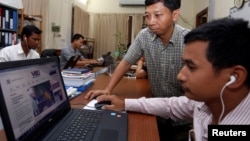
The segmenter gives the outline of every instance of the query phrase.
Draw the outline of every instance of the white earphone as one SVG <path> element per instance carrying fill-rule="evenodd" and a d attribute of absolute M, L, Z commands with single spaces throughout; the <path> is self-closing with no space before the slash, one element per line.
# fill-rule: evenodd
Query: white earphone
<path fill-rule="evenodd" d="M 236 81 L 236 77 L 233 75 L 230 76 L 230 81 L 225 84 L 225 86 L 227 86 L 235 82 Z"/>
<path fill-rule="evenodd" d="M 218 124 L 220 124 L 222 117 L 224 113 L 225 107 L 222 95 L 223 95 L 224 89 L 229 85 L 235 82 L 236 80 L 236 76 L 232 75 L 231 74 L 229 82 L 226 83 L 221 90 L 220 94 L 220 98 L 222 106 L 222 110 L 218 121 Z"/>
<path fill-rule="evenodd" d="M 29 51 L 30 48 L 28 47 L 27 38 L 25 35 L 24 40 L 26 44 L 26 47 Z"/>

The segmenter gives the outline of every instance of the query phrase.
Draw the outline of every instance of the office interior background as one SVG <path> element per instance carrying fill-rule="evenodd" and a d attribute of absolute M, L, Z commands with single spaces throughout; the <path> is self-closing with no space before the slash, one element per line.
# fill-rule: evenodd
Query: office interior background
<path fill-rule="evenodd" d="M 131 43 L 140 29 L 144 26 L 143 17 L 145 6 L 120 6 L 120 0 L 41 0 L 37 1 L 31 0 L 22 0 L 23 13 L 26 15 L 41 15 L 40 20 L 38 17 L 38 26 L 43 30 L 42 37 L 41 50 L 48 49 L 61 49 L 66 46 L 70 45 L 70 41 L 72 34 L 79 33 L 83 35 L 92 41 L 94 58 L 98 58 L 104 53 L 109 51 L 114 52 L 117 48 L 117 42 L 121 42 L 125 45 Z M 230 8 L 234 7 L 234 0 L 181 0 L 182 3 L 181 8 L 181 15 L 177 23 L 187 28 L 191 29 L 197 27 L 197 16 L 199 15 L 202 22 L 210 21 L 210 20 L 228 16 L 229 14 Z M 118 40 L 116 35 L 121 34 L 121 41 L 116 41 Z M 145 0 L 136 0 L 140 2 Z M 51 29 L 54 27 L 55 31 Z"/>

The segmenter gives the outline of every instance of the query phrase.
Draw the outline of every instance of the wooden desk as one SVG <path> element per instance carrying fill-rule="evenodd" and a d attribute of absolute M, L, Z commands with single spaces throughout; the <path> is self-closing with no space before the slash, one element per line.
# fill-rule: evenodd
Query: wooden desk
<path fill-rule="evenodd" d="M 160 141 L 159 137 L 156 120 L 156 117 L 154 116 L 137 113 L 135 113 L 129 112 L 128 133 L 128 141 Z M 145 79 L 123 78 L 118 84 L 115 88 L 112 93 L 121 96 L 125 96 L 128 98 L 136 98 L 145 96 L 146 97 L 151 97 L 151 93 L 148 81 L 147 79 L 146 79 Z M 89 90 L 100 89 L 104 89 L 106 86 L 110 78 L 110 76 L 106 75 L 99 75 L 93 85 L 89 89 Z M 82 108 L 85 103 L 89 102 L 83 98 L 85 93 L 71 100 L 71 103 L 72 107 L 77 108 Z"/>
<path fill-rule="evenodd" d="M 156 118 L 155 116 L 142 114 L 139 113 L 129 112 L 128 117 L 128 141 L 160 141 L 157 127 Z M 149 97 L 151 96 L 150 88 L 149 87 L 148 80 L 144 79 L 123 78 L 119 83 L 114 89 L 112 94 L 115 94 L 121 96 L 125 96 L 129 98 L 136 98 L 144 96 Z M 87 90 L 91 90 L 98 89 L 103 89 L 107 84 L 110 78 L 108 75 L 99 75 L 93 85 Z M 84 93 L 74 98 L 70 101 L 72 108 L 84 108 L 82 107 L 90 101 L 84 100 L 84 96 L 85 92 Z M 6 141 L 5 133 L 2 130 L 0 133 L 0 141 Z"/>

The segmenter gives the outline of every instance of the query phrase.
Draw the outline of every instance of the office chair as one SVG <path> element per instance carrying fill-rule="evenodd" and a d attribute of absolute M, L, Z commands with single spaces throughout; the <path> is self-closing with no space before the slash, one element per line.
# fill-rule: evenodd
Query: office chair
<path fill-rule="evenodd" d="M 45 49 L 41 52 L 40 57 L 42 58 L 43 57 L 47 57 L 58 56 L 55 49 Z"/>

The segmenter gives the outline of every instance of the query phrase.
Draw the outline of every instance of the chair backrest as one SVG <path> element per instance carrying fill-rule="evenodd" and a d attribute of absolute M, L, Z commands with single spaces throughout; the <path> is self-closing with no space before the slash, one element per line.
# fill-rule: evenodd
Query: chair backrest
<path fill-rule="evenodd" d="M 104 65 L 105 66 L 109 66 L 114 64 L 114 60 L 112 56 L 111 57 L 111 52 L 107 52 L 106 54 L 102 55 L 102 56 L 104 60 L 103 66 Z"/>
<path fill-rule="evenodd" d="M 56 50 L 54 49 L 44 49 L 41 53 L 40 57 L 43 58 L 41 57 L 46 57 L 59 56 L 56 54 Z"/>

